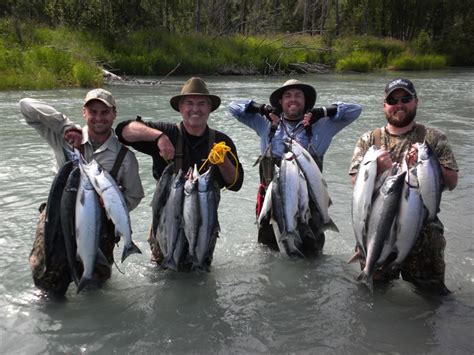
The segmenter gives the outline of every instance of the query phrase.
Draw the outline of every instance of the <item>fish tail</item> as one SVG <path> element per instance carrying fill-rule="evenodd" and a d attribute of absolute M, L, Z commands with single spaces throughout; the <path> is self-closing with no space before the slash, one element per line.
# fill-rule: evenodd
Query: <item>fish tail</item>
<path fill-rule="evenodd" d="M 374 289 L 373 280 L 373 276 L 368 274 L 363 270 L 358 276 L 356 279 L 357 281 L 362 282 L 366 285 L 371 293 L 373 293 Z"/>
<path fill-rule="evenodd" d="M 142 254 L 141 250 L 133 243 L 133 240 L 129 246 L 124 246 L 124 247 L 121 260 L 122 264 L 126 258 L 132 254 L 137 253 Z"/>
<path fill-rule="evenodd" d="M 77 289 L 77 293 L 78 293 L 86 287 L 88 286 L 92 286 L 96 288 L 100 287 L 97 281 L 91 278 L 87 277 L 82 277 L 80 281 L 79 282 Z"/>
<path fill-rule="evenodd" d="M 331 220 L 323 225 L 325 226 L 323 226 L 325 230 L 330 230 L 339 233 L 339 229 L 338 228 L 332 219 L 329 219 Z"/>
<path fill-rule="evenodd" d="M 170 269 L 176 271 L 178 271 L 178 266 L 177 266 L 173 257 L 173 256 L 169 257 L 166 257 L 161 265 L 162 267 L 166 269 Z"/>
<path fill-rule="evenodd" d="M 299 256 L 304 257 L 304 255 L 299 249 L 296 243 L 300 245 L 302 244 L 301 238 L 299 234 L 300 233 L 294 232 L 296 231 L 288 232 L 285 231 L 281 236 L 282 243 L 285 249 L 285 252 L 290 256 Z M 290 245 L 290 241 L 292 242 Z"/>
<path fill-rule="evenodd" d="M 208 272 L 209 270 L 207 266 L 207 265 L 200 263 L 193 263 L 191 269 L 194 272 L 201 273 Z"/>
<path fill-rule="evenodd" d="M 357 261 L 358 260 L 363 259 L 362 255 L 361 255 L 360 251 L 356 251 L 350 258 L 347 262 L 349 264 Z"/>

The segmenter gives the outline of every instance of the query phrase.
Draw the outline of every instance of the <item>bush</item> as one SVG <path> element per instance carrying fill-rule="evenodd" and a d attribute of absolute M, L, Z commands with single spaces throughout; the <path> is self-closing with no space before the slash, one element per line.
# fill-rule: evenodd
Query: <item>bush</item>
<path fill-rule="evenodd" d="M 367 72 L 383 67 L 385 62 L 383 57 L 381 53 L 375 53 L 363 51 L 354 51 L 349 57 L 343 58 L 337 61 L 336 66 L 336 70 L 340 72 L 345 71 Z"/>
<path fill-rule="evenodd" d="M 414 56 L 406 52 L 404 55 L 397 57 L 390 61 L 389 65 L 389 69 L 396 70 L 429 70 L 442 69 L 446 67 L 447 63 L 447 59 L 445 56 L 437 55 L 426 55 Z"/>
<path fill-rule="evenodd" d="M 82 62 L 78 62 L 74 64 L 72 69 L 73 77 L 76 84 L 82 87 L 94 87 L 102 85 L 102 74 L 98 68 L 94 65 L 89 64 Z"/>

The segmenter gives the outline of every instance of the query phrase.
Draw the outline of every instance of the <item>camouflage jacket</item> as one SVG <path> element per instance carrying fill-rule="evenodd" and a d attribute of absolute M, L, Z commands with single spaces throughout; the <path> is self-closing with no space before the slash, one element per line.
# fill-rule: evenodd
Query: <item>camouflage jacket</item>
<path fill-rule="evenodd" d="M 403 159 L 407 151 L 412 144 L 416 143 L 418 138 L 417 125 L 410 131 L 401 135 L 392 135 L 387 132 L 383 126 L 380 130 L 381 146 L 391 152 L 393 161 L 400 163 Z M 446 136 L 442 131 L 434 128 L 426 127 L 425 139 L 436 154 L 440 163 L 443 167 L 458 171 L 458 166 Z M 363 134 L 359 139 L 356 144 L 349 170 L 349 174 L 356 174 L 363 159 L 363 158 L 369 147 L 373 145 L 375 140 L 374 135 L 375 129 Z"/>

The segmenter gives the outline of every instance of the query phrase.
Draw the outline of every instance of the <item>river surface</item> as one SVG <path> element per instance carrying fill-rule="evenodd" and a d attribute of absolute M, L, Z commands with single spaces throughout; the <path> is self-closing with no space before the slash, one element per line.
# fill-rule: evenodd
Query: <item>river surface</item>
<path fill-rule="evenodd" d="M 240 192 L 223 191 L 219 211 L 222 232 L 216 247 L 211 271 L 205 274 L 181 273 L 160 270 L 149 263 L 150 254 L 146 238 L 150 217 L 150 203 L 154 185 L 149 157 L 137 153 L 146 196 L 131 214 L 135 241 L 144 255 L 134 254 L 116 269 L 104 289 L 76 294 L 74 285 L 70 286 L 65 303 L 43 299 L 33 285 L 28 263 L 40 203 L 46 200 L 52 179 L 52 154 L 45 142 L 27 125 L 19 113 L 18 100 L 26 96 L 44 100 L 83 125 L 81 110 L 85 89 L 0 92 L 0 354 L 147 354 L 151 353 L 236 354 L 259 353 L 269 354 L 368 353 L 397 353 L 472 354 L 474 350 L 474 252 L 473 242 L 474 160 L 474 70 L 351 75 L 306 75 L 298 78 L 315 86 L 318 93 L 317 105 L 328 105 L 335 101 L 357 102 L 364 107 L 360 119 L 336 136 L 326 156 L 324 172 L 333 202 L 330 213 L 341 233 L 328 232 L 323 256 L 317 259 L 291 259 L 257 244 L 254 207 L 257 184 L 257 168 L 252 166 L 258 155 L 259 141 L 255 133 L 228 116 L 226 108 L 231 100 L 248 97 L 267 104 L 270 93 L 288 79 L 284 77 L 206 77 L 211 92 L 222 97 L 222 105 L 210 118 L 211 127 L 225 131 L 233 138 L 245 170 L 245 182 Z M 384 125 L 382 104 L 384 83 L 399 75 L 405 75 L 414 81 L 420 99 L 417 121 L 446 131 L 460 168 L 458 188 L 443 195 L 440 218 L 444 222 L 446 241 L 446 284 L 453 294 L 443 298 L 422 294 L 409 284 L 398 280 L 383 290 L 379 289 L 372 294 L 354 280 L 359 271 L 356 264 L 347 264 L 354 246 L 350 209 L 351 189 L 347 172 L 356 139 L 369 129 Z M 118 103 L 118 121 L 139 116 L 177 123 L 179 116 L 169 105 L 170 96 L 178 93 L 186 78 L 173 77 L 158 85 L 117 85 L 110 87 Z"/>

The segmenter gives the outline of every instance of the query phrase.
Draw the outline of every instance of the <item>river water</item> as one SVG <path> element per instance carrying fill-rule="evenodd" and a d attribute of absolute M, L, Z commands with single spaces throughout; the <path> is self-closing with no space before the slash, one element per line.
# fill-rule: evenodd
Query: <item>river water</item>
<path fill-rule="evenodd" d="M 346 264 L 354 245 L 350 211 L 351 191 L 347 170 L 356 140 L 365 131 L 384 124 L 382 101 L 384 84 L 401 73 L 357 75 L 308 75 L 298 78 L 317 87 L 319 106 L 341 101 L 360 103 L 364 109 L 360 119 L 336 136 L 326 156 L 324 172 L 333 202 L 330 212 L 341 233 L 328 232 L 323 257 L 316 259 L 290 259 L 257 244 L 254 205 L 257 182 L 257 168 L 252 166 L 258 155 L 259 140 L 255 133 L 226 115 L 226 106 L 233 99 L 251 97 L 265 104 L 271 92 L 288 79 L 281 77 L 205 77 L 213 94 L 221 95 L 223 105 L 211 116 L 210 125 L 226 132 L 233 138 L 245 170 L 245 183 L 238 193 L 223 191 L 220 207 L 221 235 L 216 247 L 211 272 L 203 275 L 162 271 L 151 265 L 146 235 L 150 217 L 150 203 L 154 184 L 151 172 L 151 160 L 146 156 L 137 153 L 146 196 L 138 208 L 131 213 L 135 241 L 144 254 L 131 256 L 119 267 L 123 274 L 114 268 L 112 278 L 102 290 L 76 294 L 72 285 L 64 302 L 42 299 L 33 285 L 27 260 L 32 245 L 38 206 L 46 199 L 53 176 L 50 150 L 34 130 L 27 126 L 19 113 L 18 100 L 27 96 L 45 100 L 79 123 L 84 123 L 80 112 L 86 89 L 0 92 L 0 200 L 1 216 L 0 239 L 0 354 L 81 353 L 87 354 L 210 353 L 232 354 L 261 353 L 474 353 L 474 259 L 473 234 L 474 160 L 472 152 L 474 131 L 474 70 L 404 73 L 415 83 L 420 99 L 417 121 L 442 129 L 447 133 L 460 168 L 458 188 L 443 195 L 440 217 L 445 224 L 446 246 L 446 284 L 454 293 L 444 298 L 421 294 L 409 284 L 398 280 L 385 289 L 370 293 L 353 278 L 359 273 L 356 264 Z M 180 118 L 169 106 L 169 98 L 178 92 L 185 78 L 169 78 L 160 85 L 123 85 L 110 87 L 118 102 L 118 120 L 133 118 L 137 115 L 176 123 Z"/>

